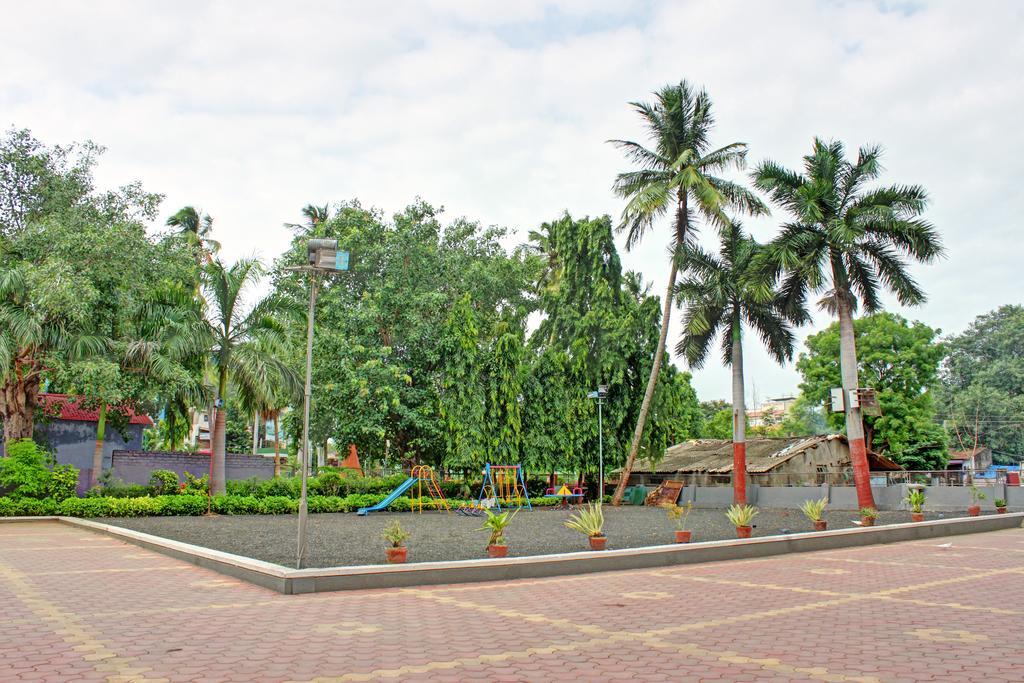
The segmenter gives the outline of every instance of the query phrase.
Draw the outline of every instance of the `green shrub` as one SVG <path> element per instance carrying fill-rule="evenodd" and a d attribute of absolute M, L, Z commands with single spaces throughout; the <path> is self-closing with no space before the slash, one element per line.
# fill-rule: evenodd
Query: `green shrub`
<path fill-rule="evenodd" d="M 327 496 L 335 496 L 344 495 L 343 492 L 347 492 L 347 478 L 340 470 L 333 468 L 325 467 L 320 469 L 320 473 L 315 477 L 311 479 L 307 482 L 310 493 Z"/>
<path fill-rule="evenodd" d="M 204 475 L 198 478 L 188 472 L 185 472 L 185 485 L 182 490 L 182 493 L 188 495 L 207 495 L 209 492 L 209 475 Z"/>
<path fill-rule="evenodd" d="M 158 469 L 151 472 L 149 481 L 149 485 L 154 495 L 175 495 L 179 493 L 179 480 L 178 475 L 175 471 Z"/>
<path fill-rule="evenodd" d="M 54 467 L 55 472 L 48 467 L 46 451 L 30 439 L 19 439 L 7 444 L 7 456 L 0 458 L 0 492 L 10 497 L 41 499 L 53 496 L 66 497 L 73 495 L 77 484 L 78 470 L 70 465 L 65 465 Z"/>
<path fill-rule="evenodd" d="M 57 514 L 57 502 L 50 498 L 42 499 L 0 497 L 0 517 L 33 516 L 48 516 Z"/>
<path fill-rule="evenodd" d="M 157 500 L 161 501 L 155 514 L 166 516 L 197 516 L 207 513 L 208 499 L 206 495 L 196 495 L 182 494 L 184 495 L 164 496 Z"/>
<path fill-rule="evenodd" d="M 289 497 L 281 496 L 269 496 L 258 500 L 259 514 L 289 514 L 298 512 L 298 501 Z"/>
<path fill-rule="evenodd" d="M 51 472 L 50 478 L 47 484 L 47 497 L 59 502 L 72 497 L 76 496 L 79 474 L 79 470 L 68 463 L 64 465 L 56 465 Z"/>

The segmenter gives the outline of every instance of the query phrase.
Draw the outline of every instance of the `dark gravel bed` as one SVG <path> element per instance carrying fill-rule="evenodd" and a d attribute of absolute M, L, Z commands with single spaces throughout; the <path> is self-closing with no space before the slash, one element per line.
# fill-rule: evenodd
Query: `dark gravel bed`
<path fill-rule="evenodd" d="M 484 558 L 487 533 L 479 530 L 482 519 L 440 512 L 416 513 L 374 513 L 365 518 L 352 514 L 315 514 L 310 517 L 308 567 L 321 567 L 383 563 L 385 542 L 379 537 L 385 525 L 397 518 L 412 535 L 408 542 L 410 562 Z M 263 516 L 159 517 L 104 519 L 100 521 L 150 534 L 288 566 L 294 566 L 297 516 Z M 511 557 L 587 550 L 586 538 L 561 524 L 571 513 L 550 508 L 519 512 L 506 532 Z M 673 541 L 673 526 L 661 509 L 629 506 L 618 508 L 605 507 L 605 528 L 609 549 L 662 545 Z M 755 519 L 754 536 L 811 531 L 811 525 L 799 510 L 765 509 Z M 735 539 L 735 531 L 720 510 L 693 510 L 687 527 L 694 531 L 693 541 Z M 830 529 L 852 527 L 857 514 L 850 511 L 827 511 L 826 518 Z M 910 522 L 907 512 L 881 512 L 876 524 Z M 939 518 L 939 513 L 927 513 L 927 519 Z"/>

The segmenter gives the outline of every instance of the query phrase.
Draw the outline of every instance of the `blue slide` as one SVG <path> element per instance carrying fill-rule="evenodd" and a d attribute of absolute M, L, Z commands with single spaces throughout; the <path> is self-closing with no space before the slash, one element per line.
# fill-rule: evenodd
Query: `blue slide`
<path fill-rule="evenodd" d="M 415 484 L 419 480 L 415 477 L 410 477 L 379 503 L 371 507 L 361 508 L 357 510 L 357 515 L 361 516 L 365 516 L 370 512 L 383 510 L 390 506 L 393 502 Z"/>

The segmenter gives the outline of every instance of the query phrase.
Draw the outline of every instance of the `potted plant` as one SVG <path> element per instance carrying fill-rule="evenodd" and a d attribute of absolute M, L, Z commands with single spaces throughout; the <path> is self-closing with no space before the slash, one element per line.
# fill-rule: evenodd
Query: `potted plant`
<path fill-rule="evenodd" d="M 921 489 L 911 489 L 904 501 L 911 507 L 911 513 L 912 521 L 917 522 L 924 521 L 923 506 L 925 502 L 925 492 Z"/>
<path fill-rule="evenodd" d="M 515 512 L 506 511 L 499 514 L 495 514 L 489 510 L 485 510 L 487 517 L 482 526 L 479 530 L 484 530 L 489 531 L 490 535 L 487 547 L 488 556 L 492 558 L 502 558 L 507 557 L 508 551 L 508 547 L 505 543 L 503 532 L 515 516 Z"/>
<path fill-rule="evenodd" d="M 861 517 L 861 526 L 874 526 L 878 513 L 874 508 L 869 508 L 865 507 L 860 509 L 859 513 Z"/>
<path fill-rule="evenodd" d="M 822 515 L 827 505 L 827 498 L 824 497 L 819 500 L 808 500 L 803 503 L 801 510 L 804 514 L 812 522 L 815 531 L 824 531 L 827 527 L 827 522 L 822 519 Z"/>
<path fill-rule="evenodd" d="M 596 551 L 606 549 L 607 538 L 602 531 L 604 522 L 602 506 L 601 502 L 592 502 L 564 522 L 565 526 L 584 534 L 588 537 L 591 549 Z"/>
<path fill-rule="evenodd" d="M 385 548 L 388 563 L 392 564 L 405 563 L 407 559 L 407 547 L 403 544 L 412 535 L 400 526 L 399 520 L 395 519 L 386 527 L 382 533 L 382 538 L 392 544 Z"/>
<path fill-rule="evenodd" d="M 689 543 L 692 537 L 692 532 L 685 528 L 688 516 L 692 509 L 693 504 L 690 500 L 685 506 L 680 506 L 674 503 L 670 503 L 665 505 L 667 515 L 670 520 L 674 520 L 676 524 L 676 528 L 674 532 L 676 543 Z"/>
<path fill-rule="evenodd" d="M 996 509 L 997 513 L 1001 514 L 1005 514 L 1007 511 L 1007 502 L 1003 499 L 995 499 L 994 502 Z"/>
<path fill-rule="evenodd" d="M 749 505 L 740 505 L 734 504 L 726 510 L 726 515 L 729 520 L 736 528 L 738 538 L 750 538 L 752 531 L 751 521 L 758 513 L 757 508 Z"/>
<path fill-rule="evenodd" d="M 973 483 L 969 486 L 969 490 L 971 498 L 971 504 L 968 508 L 968 512 L 969 516 L 979 516 L 981 510 L 980 501 L 986 499 L 986 494 L 978 490 L 978 488 Z"/>

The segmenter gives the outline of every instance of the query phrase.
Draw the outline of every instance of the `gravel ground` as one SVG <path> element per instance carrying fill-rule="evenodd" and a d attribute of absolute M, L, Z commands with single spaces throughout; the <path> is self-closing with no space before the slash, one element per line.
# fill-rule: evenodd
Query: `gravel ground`
<path fill-rule="evenodd" d="M 365 518 L 352 514 L 310 514 L 308 567 L 321 567 L 383 563 L 385 542 L 379 537 L 385 525 L 395 518 L 413 535 L 409 541 L 409 562 L 485 558 L 486 531 L 479 531 L 482 519 L 440 512 L 414 513 L 373 513 Z M 116 518 L 99 520 L 106 523 L 214 549 L 293 567 L 295 555 L 296 516 L 245 516 Z M 588 549 L 585 537 L 561 525 L 570 513 L 551 509 L 520 511 L 505 533 L 511 556 L 518 556 L 579 551 Z M 629 506 L 618 508 L 605 507 L 605 528 L 609 549 L 649 546 L 671 543 L 673 526 L 661 509 Z M 811 530 L 811 525 L 799 510 L 765 509 L 755 519 L 754 537 Z M 735 539 L 735 531 L 720 510 L 693 510 L 687 527 L 694 531 L 693 541 Z M 857 515 L 851 511 L 827 511 L 825 516 L 831 529 L 852 527 Z M 881 512 L 876 524 L 909 522 L 909 512 Z M 940 513 L 926 513 L 926 519 L 938 518 Z"/>

